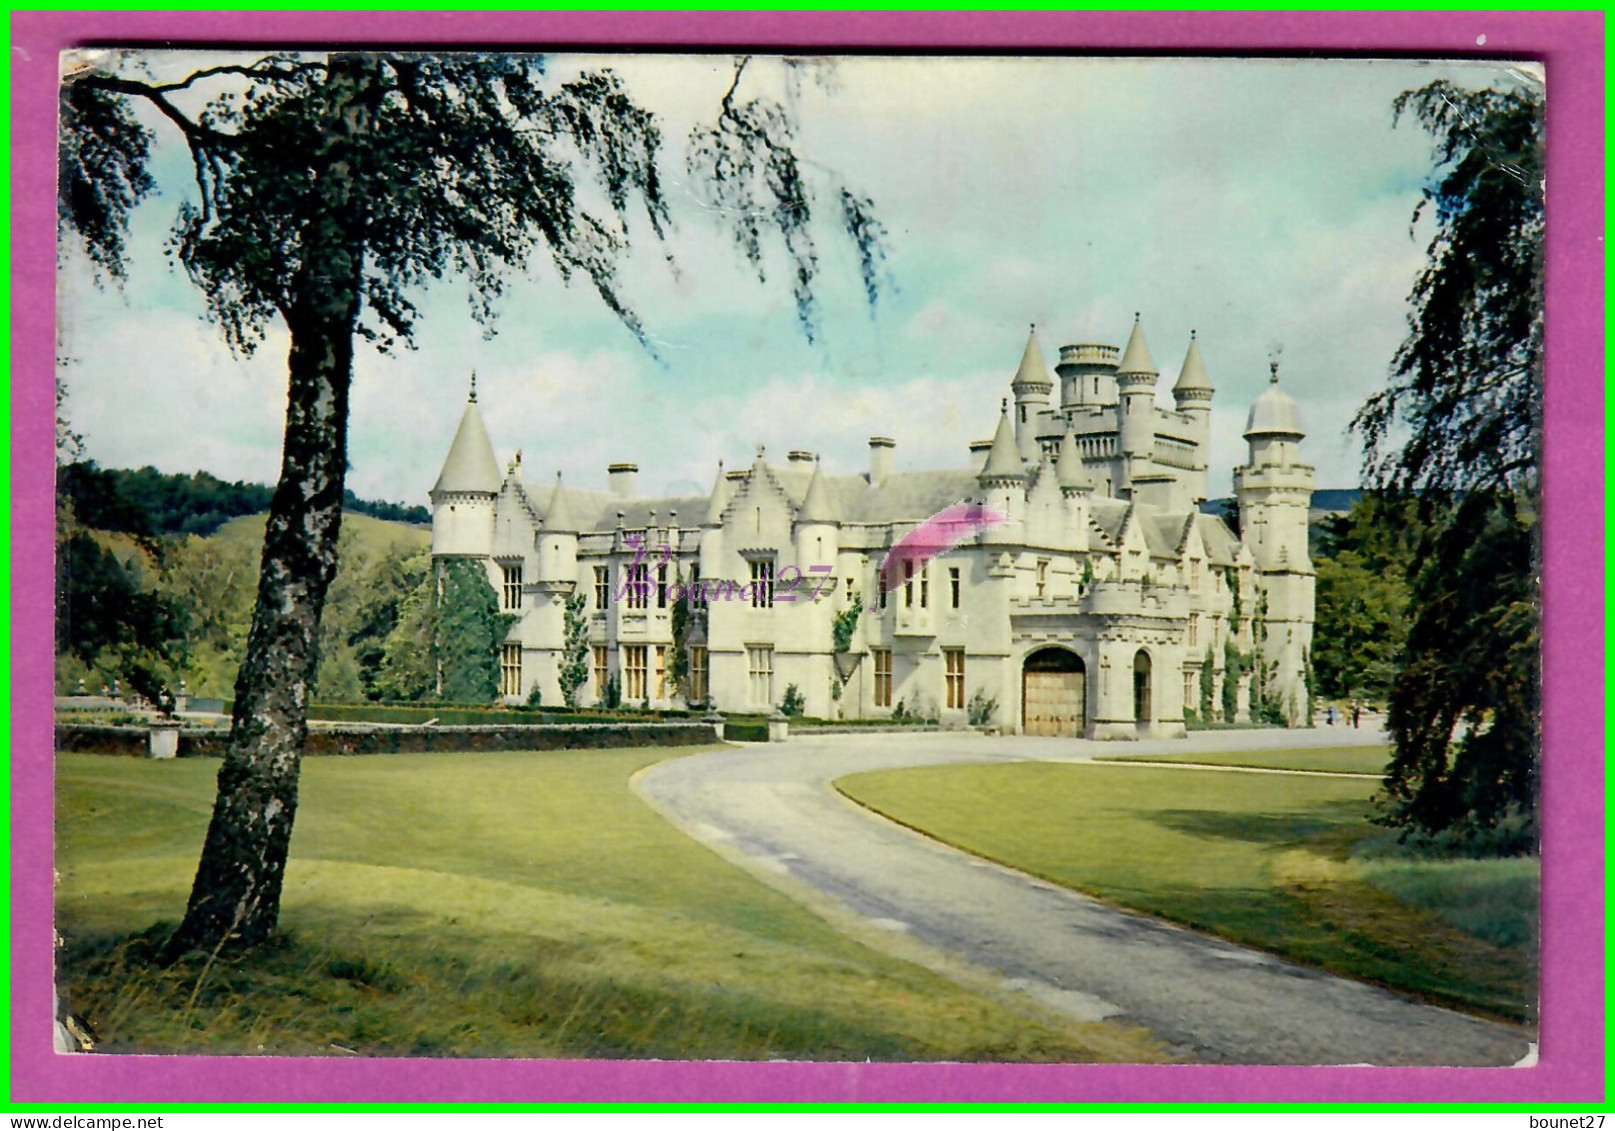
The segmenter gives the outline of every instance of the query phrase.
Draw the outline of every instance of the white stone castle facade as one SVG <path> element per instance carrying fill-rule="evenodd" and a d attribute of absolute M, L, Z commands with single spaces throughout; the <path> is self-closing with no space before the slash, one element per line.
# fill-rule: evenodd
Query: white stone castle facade
<path fill-rule="evenodd" d="M 589 677 L 577 693 L 580 704 L 598 704 L 614 680 L 625 702 L 659 707 L 706 703 L 725 713 L 769 713 L 794 684 L 809 716 L 877 719 L 901 710 L 963 727 L 995 701 L 990 723 L 1010 732 L 1114 738 L 1179 735 L 1202 699 L 1202 668 L 1212 666 L 1212 704 L 1223 703 L 1225 641 L 1249 658 L 1236 688 L 1237 718 L 1248 717 L 1253 671 L 1292 724 L 1305 717 L 1305 667 L 1314 621 L 1314 579 L 1306 539 L 1314 470 L 1300 460 L 1301 415 L 1274 375 L 1248 414 L 1248 461 L 1233 474 L 1243 540 L 1197 505 L 1206 498 L 1212 385 L 1193 334 L 1167 410 L 1156 402 L 1157 369 L 1136 321 L 1125 349 L 1089 344 L 1064 346 L 1051 376 L 1034 333 L 1029 339 L 991 440 L 971 445 L 971 466 L 956 470 L 894 472 L 892 438 L 871 437 L 867 471 L 832 475 L 807 451 L 770 464 L 761 448 L 745 470 L 719 471 L 705 496 L 646 498 L 636 494 L 634 464 L 612 464 L 605 491 L 523 484 L 519 453 L 501 475 L 473 391 L 432 494 L 434 558 L 469 557 L 485 562 L 503 608 L 519 616 L 501 651 L 502 689 L 507 701 L 560 704 L 567 598 L 580 591 L 587 601 Z M 876 572 L 891 545 L 937 511 L 964 500 L 979 500 L 1010 518 L 919 568 L 882 598 Z M 855 601 L 864 607 L 846 652 L 836 653 L 833 622 Z M 682 640 L 675 640 L 674 604 L 717 586 L 725 591 L 692 603 Z M 687 659 L 687 676 L 675 682 L 675 648 Z"/>

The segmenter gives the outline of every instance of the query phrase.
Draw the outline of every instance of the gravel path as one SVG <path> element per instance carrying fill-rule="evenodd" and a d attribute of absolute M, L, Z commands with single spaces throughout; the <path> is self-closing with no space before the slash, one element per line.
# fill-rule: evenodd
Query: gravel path
<path fill-rule="evenodd" d="M 1081 1021 L 1110 1020 L 1147 1027 L 1175 1055 L 1193 1061 L 1253 1064 L 1512 1065 L 1534 1054 L 1525 1031 L 1469 1017 L 1134 914 L 940 844 L 868 812 L 834 791 L 832 780 L 859 771 L 932 765 L 1035 760 L 1085 761 L 1097 754 L 1168 752 L 1178 754 L 1384 741 L 1379 731 L 1335 727 L 1312 731 L 1198 732 L 1186 740 L 1130 744 L 946 734 L 806 736 L 777 746 L 754 746 L 674 759 L 650 768 L 634 778 L 636 792 L 685 832 L 864 940 L 942 970 L 984 977 Z"/>

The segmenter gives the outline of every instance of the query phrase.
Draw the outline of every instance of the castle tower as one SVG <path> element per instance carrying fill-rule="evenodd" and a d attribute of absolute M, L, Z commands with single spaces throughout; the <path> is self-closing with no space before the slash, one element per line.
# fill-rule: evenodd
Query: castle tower
<path fill-rule="evenodd" d="M 566 503 L 563 491 L 561 475 L 559 470 L 537 535 L 538 557 L 538 580 L 546 582 L 575 582 L 577 577 L 577 556 L 579 529 Z"/>
<path fill-rule="evenodd" d="M 1076 410 L 1116 405 L 1118 401 L 1116 374 L 1120 352 L 1115 346 L 1098 344 L 1069 344 L 1061 347 L 1056 371 L 1061 379 L 1061 411 L 1069 414 Z"/>
<path fill-rule="evenodd" d="M 838 541 L 840 514 L 822 472 L 822 463 L 815 459 L 814 470 L 802 503 L 795 517 L 795 535 L 797 564 L 805 573 L 811 565 L 836 565 L 839 550 Z"/>
<path fill-rule="evenodd" d="M 1014 425 L 1016 445 L 1022 461 L 1034 463 L 1038 460 L 1037 432 L 1039 428 L 1039 415 L 1049 410 L 1049 395 L 1053 388 L 1053 380 L 1047 369 L 1036 337 L 1034 323 L 1016 374 L 1012 382 L 1012 390 L 1015 400 L 1015 420 Z"/>
<path fill-rule="evenodd" d="M 1255 562 L 1258 603 L 1256 628 L 1261 658 L 1269 667 L 1268 695 L 1276 697 L 1291 724 L 1305 718 L 1305 662 L 1312 640 L 1314 600 L 1314 571 L 1308 552 L 1308 514 L 1314 486 L 1314 468 L 1299 461 L 1299 446 L 1305 434 L 1297 404 L 1279 387 L 1277 363 L 1271 366 L 1270 386 L 1251 407 L 1244 435 L 1249 445 L 1248 464 L 1234 470 L 1234 484 L 1239 507 L 1242 537 Z"/>
<path fill-rule="evenodd" d="M 1159 374 L 1144 337 L 1138 315 L 1135 313 L 1135 322 L 1116 373 L 1120 402 L 1118 409 L 1120 471 L 1117 486 L 1131 486 L 1133 479 L 1151 475 L 1156 431 L 1155 410 L 1155 387 Z"/>
<path fill-rule="evenodd" d="M 1189 419 L 1196 448 L 1193 471 L 1185 479 L 1189 487 L 1191 503 L 1197 504 L 1208 498 L 1208 479 L 1211 405 L 1214 391 L 1196 340 L 1196 333 L 1191 329 L 1191 341 L 1172 391 L 1177 411 Z"/>
<path fill-rule="evenodd" d="M 477 403 L 474 372 L 467 403 L 439 477 L 429 495 L 433 507 L 432 550 L 434 557 L 456 556 L 487 557 L 493 553 L 495 498 L 501 486 L 501 475 Z"/>
<path fill-rule="evenodd" d="M 978 475 L 978 482 L 987 493 L 984 502 L 1008 516 L 1011 523 L 1023 519 L 1027 475 L 1016 444 L 1006 399 L 1001 405 L 1001 415 L 990 452 L 983 468 Z"/>

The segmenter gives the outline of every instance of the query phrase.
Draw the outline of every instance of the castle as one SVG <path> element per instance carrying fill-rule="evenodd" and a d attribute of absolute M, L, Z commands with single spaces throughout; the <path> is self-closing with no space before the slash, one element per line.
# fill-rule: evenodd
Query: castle
<path fill-rule="evenodd" d="M 518 454 L 501 475 L 473 390 L 433 491 L 433 557 L 482 560 L 504 610 L 519 616 L 500 651 L 501 691 L 508 702 L 560 703 L 569 597 L 583 595 L 589 674 L 576 696 L 586 706 L 616 691 L 627 704 L 709 704 L 722 713 L 770 713 L 792 688 L 808 716 L 880 719 L 900 710 L 957 726 L 986 722 L 1010 732 L 1107 738 L 1181 736 L 1187 711 L 1222 710 L 1227 678 L 1236 719 L 1249 718 L 1253 687 L 1293 725 L 1305 718 L 1307 657 L 1313 627 L 1314 580 L 1306 536 L 1314 469 L 1300 461 L 1301 415 L 1274 373 L 1247 419 L 1248 460 L 1233 473 L 1242 539 L 1218 516 L 1205 513 L 1212 384 L 1193 333 L 1167 410 L 1156 402 L 1157 369 L 1137 319 L 1126 346 L 1064 345 L 1052 377 L 1032 331 L 990 440 L 970 445 L 971 466 L 956 470 L 895 472 L 893 438 L 871 436 L 867 471 L 831 475 L 809 451 L 770 463 L 761 447 L 745 470 L 718 470 L 710 494 L 640 498 L 635 464 L 611 464 L 605 491 L 524 484 Z M 883 588 L 876 574 L 889 547 L 923 520 L 962 500 L 977 500 L 1009 517 Z"/>

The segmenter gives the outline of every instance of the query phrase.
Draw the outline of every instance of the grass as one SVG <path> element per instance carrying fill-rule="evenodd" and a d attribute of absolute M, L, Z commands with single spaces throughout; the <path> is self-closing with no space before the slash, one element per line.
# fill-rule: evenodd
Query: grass
<path fill-rule="evenodd" d="M 537 754 L 458 754 L 310 760 L 304 764 L 279 940 L 257 951 L 155 971 L 144 960 L 182 910 L 210 809 L 216 760 L 166 762 L 67 755 L 58 757 L 58 930 L 64 938 L 61 978 L 70 1009 L 85 1021 L 103 1051 L 231 1054 L 1074 1061 L 1159 1059 L 1157 1047 L 1137 1031 L 1038 1016 L 855 942 L 674 830 L 630 793 L 628 777 L 666 751 L 612 750 Z"/>
<path fill-rule="evenodd" d="M 1380 745 L 1323 748 L 1263 749 L 1246 751 L 1186 754 L 1121 755 L 1101 757 L 1100 761 L 1163 763 L 1192 763 L 1210 765 L 1310 771 L 1328 773 L 1342 773 L 1382 775 L 1390 758 L 1390 747 Z"/>
<path fill-rule="evenodd" d="M 1122 905 L 1332 971 L 1394 987 L 1438 1002 L 1512 1020 L 1531 1020 L 1536 1006 L 1538 862 L 1533 858 L 1457 861 L 1422 859 L 1367 821 L 1374 784 L 1360 779 L 1223 773 L 1089 764 L 1028 763 L 884 771 L 853 775 L 836 783 L 847 796 L 885 815 L 971 852 Z"/>

